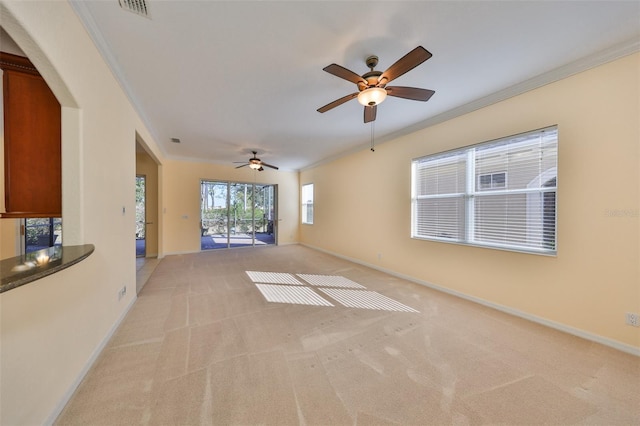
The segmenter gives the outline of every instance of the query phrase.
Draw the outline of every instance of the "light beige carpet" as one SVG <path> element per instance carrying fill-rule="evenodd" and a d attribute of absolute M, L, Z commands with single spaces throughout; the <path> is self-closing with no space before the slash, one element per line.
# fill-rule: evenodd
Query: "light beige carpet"
<path fill-rule="evenodd" d="M 203 424 L 238 425 L 386 425 L 553 424 L 633 425 L 640 421 L 640 359 L 617 351 L 306 248 L 296 245 L 215 251 L 162 258 L 125 319 L 56 422 L 61 425 Z"/>

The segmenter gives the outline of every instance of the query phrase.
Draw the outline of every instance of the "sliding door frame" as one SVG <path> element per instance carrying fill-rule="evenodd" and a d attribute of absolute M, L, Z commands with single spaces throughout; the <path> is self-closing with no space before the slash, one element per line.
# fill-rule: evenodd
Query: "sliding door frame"
<path fill-rule="evenodd" d="M 201 241 L 201 250 L 209 250 L 203 248 L 202 237 L 204 237 L 204 221 L 207 220 L 203 217 L 204 209 L 204 203 L 202 186 L 206 183 L 220 185 L 226 185 L 225 209 L 227 210 L 226 215 L 226 248 L 242 248 L 232 246 L 231 230 L 237 231 L 232 224 L 231 212 L 232 192 L 232 187 L 236 185 L 243 186 L 251 188 L 251 244 L 244 245 L 244 247 L 252 247 L 264 245 L 278 245 L 278 196 L 278 184 L 221 180 L 209 179 L 201 179 L 201 189 L 200 214 L 202 226 Z M 273 243 L 260 244 L 256 244 L 256 205 L 255 201 L 259 188 L 272 187 L 272 195 L 270 198 L 272 204 L 273 218 L 267 220 L 267 232 L 269 227 L 268 224 L 271 221 L 272 232 L 273 236 Z M 212 205 L 215 207 L 215 198 Z M 221 247 L 212 247 L 215 248 L 223 248 Z M 271 206 L 264 206 L 270 208 Z"/>

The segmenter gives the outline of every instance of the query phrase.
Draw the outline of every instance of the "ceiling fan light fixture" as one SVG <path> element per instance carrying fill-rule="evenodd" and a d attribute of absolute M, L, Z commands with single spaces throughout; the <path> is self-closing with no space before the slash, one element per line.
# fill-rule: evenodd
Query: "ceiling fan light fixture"
<path fill-rule="evenodd" d="M 249 165 L 250 168 L 256 170 L 260 169 L 261 165 L 260 163 L 256 162 L 251 162 Z"/>
<path fill-rule="evenodd" d="M 360 92 L 357 97 L 359 103 L 365 106 L 374 106 L 379 104 L 384 101 L 387 95 L 387 91 L 383 88 L 377 87 L 371 87 Z"/>
<path fill-rule="evenodd" d="M 387 84 L 423 63 L 433 55 L 422 46 L 418 46 L 393 64 L 384 73 L 374 69 L 378 63 L 378 58 L 374 55 L 367 58 L 366 65 L 372 70 L 361 75 L 334 63 L 327 66 L 322 70 L 357 85 L 358 91 L 342 97 L 318 109 L 319 113 L 324 113 L 357 97 L 360 104 L 364 106 L 364 123 L 374 122 L 376 118 L 377 105 L 383 102 L 387 95 L 395 97 L 418 101 L 427 101 L 435 92 L 431 90 L 409 87 L 398 86 L 394 87 Z"/>

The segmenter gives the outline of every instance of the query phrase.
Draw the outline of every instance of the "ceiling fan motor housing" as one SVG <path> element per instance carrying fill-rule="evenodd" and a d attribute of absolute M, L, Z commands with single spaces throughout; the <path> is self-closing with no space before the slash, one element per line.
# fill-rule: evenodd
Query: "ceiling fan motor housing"
<path fill-rule="evenodd" d="M 368 87 L 373 87 L 378 85 L 379 81 L 379 77 L 381 76 L 382 72 L 378 71 L 371 71 L 362 75 L 362 78 L 367 81 L 367 86 L 363 85 L 365 90 Z M 381 88 L 384 85 L 380 85 Z"/>

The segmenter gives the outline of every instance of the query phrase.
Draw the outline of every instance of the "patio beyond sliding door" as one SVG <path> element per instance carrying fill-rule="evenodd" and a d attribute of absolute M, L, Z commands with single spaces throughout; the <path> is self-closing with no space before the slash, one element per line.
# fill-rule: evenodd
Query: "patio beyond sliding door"
<path fill-rule="evenodd" d="M 249 183 L 206 181 L 202 180 L 201 185 L 201 249 L 233 248 L 247 246 L 275 244 L 276 204 L 276 185 L 253 184 Z"/>

